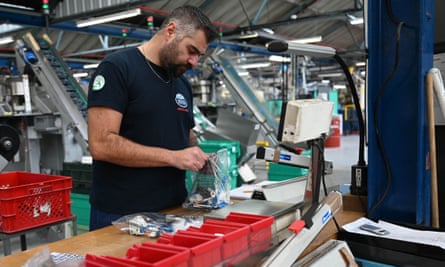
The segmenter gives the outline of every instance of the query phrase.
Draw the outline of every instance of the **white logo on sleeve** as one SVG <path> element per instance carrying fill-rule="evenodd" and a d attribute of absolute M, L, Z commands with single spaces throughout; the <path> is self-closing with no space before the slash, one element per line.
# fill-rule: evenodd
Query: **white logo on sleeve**
<path fill-rule="evenodd" d="M 96 76 L 93 82 L 92 90 L 94 91 L 98 91 L 102 89 L 104 87 L 105 83 L 105 78 L 101 75 L 97 75 L 99 76 Z"/>

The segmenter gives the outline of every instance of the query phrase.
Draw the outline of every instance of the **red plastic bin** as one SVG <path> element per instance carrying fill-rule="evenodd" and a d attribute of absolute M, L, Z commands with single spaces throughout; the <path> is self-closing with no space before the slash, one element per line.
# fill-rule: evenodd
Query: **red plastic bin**
<path fill-rule="evenodd" d="M 253 254 L 254 253 L 267 249 L 270 245 L 272 238 L 272 226 L 274 222 L 274 217 L 272 216 L 242 213 L 235 212 L 231 212 L 226 216 L 225 220 L 231 222 L 235 222 L 249 225 L 251 230 L 249 237 L 249 246 Z"/>
<path fill-rule="evenodd" d="M 223 244 L 223 249 L 222 251 L 224 259 L 227 259 L 244 251 L 247 251 L 249 247 L 249 237 L 250 231 L 249 226 L 245 225 L 241 227 L 236 227 L 232 226 L 226 222 L 223 222 L 219 224 L 212 223 L 211 221 L 206 221 L 199 228 L 201 232 L 210 233 L 217 235 L 222 235 L 224 241 Z"/>
<path fill-rule="evenodd" d="M 85 267 L 134 267 L 134 265 L 127 263 L 121 261 L 121 258 L 119 258 L 111 256 L 101 256 L 89 254 L 86 254 L 85 259 Z"/>
<path fill-rule="evenodd" d="M 217 222 L 217 223 L 212 220 L 207 220 L 198 228 L 188 228 L 192 231 L 198 231 L 206 233 L 209 233 L 223 237 L 222 256 L 225 262 L 232 264 L 241 261 L 249 256 L 249 235 L 251 230 L 248 225 L 242 224 L 239 226 L 235 226 L 229 222 L 225 221 Z"/>
<path fill-rule="evenodd" d="M 220 248 L 223 242 L 223 238 L 211 234 L 199 233 L 187 231 L 180 230 L 175 233 L 171 238 L 170 244 L 172 245 L 189 248 L 191 253 L 189 262 L 191 267 L 214 266 L 222 261 L 222 257 Z M 160 242 L 164 242 L 169 239 L 167 238 Z"/>
<path fill-rule="evenodd" d="M 67 176 L 61 176 L 31 173 L 18 171 L 16 172 L 8 172 L 0 174 L 0 232 L 11 233 L 29 229 L 72 218 L 71 209 L 70 191 L 72 187 L 72 178 Z"/>
<path fill-rule="evenodd" d="M 134 245 L 127 250 L 126 257 L 127 259 L 140 261 L 149 263 L 151 267 L 187 267 L 190 254 L 190 250 L 187 248 L 163 244 L 151 242 L 147 242 L 139 245 Z"/>

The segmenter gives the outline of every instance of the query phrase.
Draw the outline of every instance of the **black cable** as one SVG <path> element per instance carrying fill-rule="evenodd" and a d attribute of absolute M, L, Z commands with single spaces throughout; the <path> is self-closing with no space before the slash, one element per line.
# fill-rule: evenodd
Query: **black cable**
<path fill-rule="evenodd" d="M 386 0 L 386 4 L 388 15 L 393 23 L 397 24 L 397 34 L 395 56 L 395 61 L 393 66 L 390 72 L 381 85 L 378 90 L 374 104 L 373 112 L 376 138 L 378 147 L 382 157 L 384 164 L 385 170 L 387 177 L 387 181 L 384 193 L 381 196 L 377 202 L 370 208 L 368 212 L 367 217 L 371 216 L 377 207 L 381 205 L 381 204 L 387 196 L 389 192 L 392 182 L 392 173 L 390 163 L 387 156 L 384 146 L 380 130 L 378 117 L 377 112 L 379 105 L 381 96 L 386 88 L 387 84 L 393 77 L 398 67 L 399 62 L 400 50 L 400 39 L 402 26 L 404 25 L 404 22 L 399 20 L 393 15 L 390 0 Z"/>
<path fill-rule="evenodd" d="M 361 111 L 360 103 L 356 87 L 355 86 L 352 76 L 348 69 L 348 67 L 341 57 L 337 54 L 333 56 L 340 65 L 347 79 L 349 85 L 351 89 L 351 93 L 353 98 L 353 101 L 357 115 L 359 126 L 359 147 L 358 164 L 363 166 L 366 164 L 365 161 L 364 157 L 365 129 L 363 115 Z"/>

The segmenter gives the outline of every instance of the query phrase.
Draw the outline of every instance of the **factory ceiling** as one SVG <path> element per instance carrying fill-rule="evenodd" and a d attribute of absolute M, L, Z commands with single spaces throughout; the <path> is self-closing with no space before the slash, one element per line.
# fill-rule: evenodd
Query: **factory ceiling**
<path fill-rule="evenodd" d="M 213 44 L 214 47 L 223 44 L 245 51 L 265 51 L 265 44 L 273 40 L 290 40 L 314 37 L 322 37 L 315 44 L 336 48 L 338 54 L 342 55 L 349 65 L 366 59 L 364 24 L 351 24 L 352 20 L 364 17 L 364 0 L 228 0 L 224 1 L 212 0 L 148 0 L 142 1 L 108 0 L 45 0 L 41 1 L 9 0 L 0 2 L 0 38 L 10 36 L 17 38 L 27 32 L 38 34 L 46 33 L 66 60 L 80 62 L 92 62 L 100 60 L 108 53 L 117 49 L 138 44 L 150 38 L 170 11 L 179 6 L 187 4 L 200 7 L 210 18 L 221 33 L 221 39 Z M 139 8 L 140 14 L 134 17 L 92 26 L 78 28 L 75 23 L 94 17 L 107 15 Z M 14 43 L 0 45 L 0 57 L 14 57 Z M 149 17 L 153 18 L 153 29 L 146 24 Z M 48 1 L 48 9 L 41 4 Z M 123 38 L 123 30 L 128 34 Z"/>

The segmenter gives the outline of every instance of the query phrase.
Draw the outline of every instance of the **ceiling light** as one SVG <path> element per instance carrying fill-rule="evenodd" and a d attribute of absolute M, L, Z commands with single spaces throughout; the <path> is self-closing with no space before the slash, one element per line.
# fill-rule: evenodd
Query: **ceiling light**
<path fill-rule="evenodd" d="M 364 23 L 364 19 L 362 18 L 357 18 L 353 20 L 351 20 L 349 21 L 351 25 L 355 25 L 362 24 Z"/>
<path fill-rule="evenodd" d="M 324 73 L 316 75 L 320 78 L 326 78 L 339 77 L 343 76 L 343 73 Z"/>
<path fill-rule="evenodd" d="M 85 69 L 93 69 L 97 68 L 99 64 L 97 63 L 93 63 L 95 64 L 86 64 L 82 67 Z"/>
<path fill-rule="evenodd" d="M 240 65 L 241 68 L 247 69 L 254 68 L 268 67 L 272 64 L 270 63 L 265 62 L 263 63 L 255 63 Z"/>
<path fill-rule="evenodd" d="M 78 72 L 80 73 L 75 73 L 74 72 L 73 77 L 78 78 L 87 77 L 89 74 L 86 72 Z"/>
<path fill-rule="evenodd" d="M 355 63 L 355 66 L 359 67 L 366 66 L 366 62 L 359 62 Z"/>
<path fill-rule="evenodd" d="M 14 42 L 14 38 L 10 36 L 8 36 L 6 37 L 0 38 L 0 45 L 6 44 Z"/>
<path fill-rule="evenodd" d="M 331 57 L 336 54 L 336 50 L 331 47 L 318 45 L 294 43 L 292 42 L 275 40 L 270 42 L 266 44 L 267 49 L 272 52 L 286 52 L 293 53 L 297 55 L 303 55 L 319 57 Z"/>
<path fill-rule="evenodd" d="M 137 8 L 138 9 L 133 9 L 104 16 L 91 18 L 89 19 L 78 21 L 76 22 L 76 26 L 80 28 L 81 27 L 85 27 L 93 25 L 105 23 L 131 17 L 137 16 L 141 14 L 141 9 Z"/>
<path fill-rule="evenodd" d="M 0 32 L 1 34 L 5 34 L 9 32 L 17 31 L 24 28 L 23 26 L 15 24 L 3 23 L 0 22 Z"/>
<path fill-rule="evenodd" d="M 237 72 L 239 76 L 248 76 L 249 74 L 249 72 L 247 71 L 239 71 Z"/>
<path fill-rule="evenodd" d="M 269 34 L 274 34 L 275 32 L 270 28 L 262 28 L 263 31 Z"/>
<path fill-rule="evenodd" d="M 289 42 L 294 43 L 306 43 L 304 44 L 310 43 L 321 42 L 322 40 L 322 36 L 314 36 L 312 37 L 304 38 L 289 40 Z"/>
<path fill-rule="evenodd" d="M 363 24 L 364 23 L 364 19 L 362 18 L 356 17 L 352 15 L 348 14 L 347 15 L 348 19 L 350 24 L 353 25 Z"/>
<path fill-rule="evenodd" d="M 332 87 L 335 89 L 346 89 L 346 85 L 338 84 L 336 84 Z"/>
<path fill-rule="evenodd" d="M 271 55 L 269 58 L 270 61 L 279 62 L 289 62 L 291 61 L 290 57 L 286 57 L 277 55 Z"/>
<path fill-rule="evenodd" d="M 0 6 L 2 6 L 14 8 L 23 9 L 30 10 L 34 10 L 33 8 L 24 6 L 25 5 L 18 5 L 6 3 L 0 3 Z"/>

